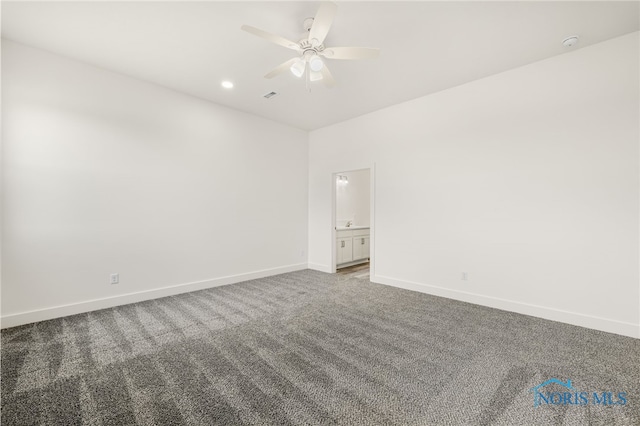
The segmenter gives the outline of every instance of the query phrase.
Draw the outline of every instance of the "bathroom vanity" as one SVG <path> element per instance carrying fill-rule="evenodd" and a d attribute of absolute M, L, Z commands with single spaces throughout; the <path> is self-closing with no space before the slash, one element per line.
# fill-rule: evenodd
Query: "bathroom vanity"
<path fill-rule="evenodd" d="M 336 228 L 336 267 L 338 268 L 366 262 L 369 260 L 370 250 L 370 227 L 352 226 L 350 227 L 344 227 Z"/>

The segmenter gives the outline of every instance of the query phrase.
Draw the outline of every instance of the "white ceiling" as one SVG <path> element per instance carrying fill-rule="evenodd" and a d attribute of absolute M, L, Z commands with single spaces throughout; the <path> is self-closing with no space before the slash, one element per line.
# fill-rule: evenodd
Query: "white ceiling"
<path fill-rule="evenodd" d="M 239 26 L 246 24 L 295 40 L 301 39 L 303 18 L 315 15 L 319 2 L 14 2 L 2 1 L 2 37 L 73 58 L 306 130 L 319 128 L 398 103 L 639 30 L 639 2 L 631 2 L 338 2 L 338 13 L 324 45 L 376 47 L 382 49 L 379 59 L 364 61 L 327 61 L 337 83 L 333 90 L 315 82 L 309 94 L 304 82 L 287 73 L 270 80 L 264 79 L 264 74 L 293 56 L 295 52 L 242 31 Z M 570 49 L 564 48 L 560 41 L 574 33 L 580 36 L 580 44 Z M 220 84 L 226 78 L 236 83 L 233 90 L 223 89 Z M 261 96 L 273 90 L 279 95 L 268 100 Z"/>

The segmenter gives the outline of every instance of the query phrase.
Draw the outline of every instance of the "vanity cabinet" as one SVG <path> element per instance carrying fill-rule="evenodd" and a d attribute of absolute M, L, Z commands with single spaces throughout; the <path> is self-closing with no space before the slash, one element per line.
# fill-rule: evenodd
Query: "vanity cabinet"
<path fill-rule="evenodd" d="M 349 263 L 361 263 L 368 260 L 370 256 L 370 228 L 359 228 L 361 229 L 347 230 L 338 230 L 336 234 L 336 264 L 341 265 Z"/>
<path fill-rule="evenodd" d="M 347 237 L 343 236 L 338 238 L 337 239 L 337 243 L 336 260 L 337 264 L 340 264 L 350 262 L 353 260 L 353 251 L 352 246 L 353 240 L 351 236 Z"/>
<path fill-rule="evenodd" d="M 353 246 L 353 260 L 369 259 L 369 235 L 364 236 L 354 236 L 352 244 Z"/>

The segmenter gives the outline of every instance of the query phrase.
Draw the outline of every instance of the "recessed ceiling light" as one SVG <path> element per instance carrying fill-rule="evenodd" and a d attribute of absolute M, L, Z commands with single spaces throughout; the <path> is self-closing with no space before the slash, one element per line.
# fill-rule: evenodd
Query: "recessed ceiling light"
<path fill-rule="evenodd" d="M 565 38 L 562 42 L 563 46 L 568 47 L 575 46 L 573 45 L 577 44 L 579 39 L 578 36 L 572 36 Z"/>
<path fill-rule="evenodd" d="M 230 81 L 223 81 L 221 84 L 223 88 L 230 89 L 234 87 L 234 84 Z"/>

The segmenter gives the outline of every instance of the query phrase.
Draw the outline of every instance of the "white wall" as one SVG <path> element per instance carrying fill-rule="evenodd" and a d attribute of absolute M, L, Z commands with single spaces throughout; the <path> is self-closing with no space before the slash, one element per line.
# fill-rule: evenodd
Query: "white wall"
<path fill-rule="evenodd" d="M 374 281 L 618 333 L 640 337 L 639 235 L 639 101 L 638 32 L 405 103 L 310 133 L 309 208 L 309 266 L 325 271 L 331 262 L 331 172 L 375 166 Z M 468 273 L 469 281 L 461 280 L 462 271 Z"/>
<path fill-rule="evenodd" d="M 11 42 L 2 42 L 2 112 L 4 149 L 2 166 L 4 199 L 2 293 L 2 327 L 291 270 L 306 268 L 307 230 L 307 133 L 150 84 Z M 120 273 L 120 285 L 109 285 L 109 274 Z"/>
<path fill-rule="evenodd" d="M 354 226 L 370 226 L 370 169 L 344 172 L 338 174 L 347 177 L 349 183 L 345 184 L 336 183 L 336 226 L 343 226 L 350 220 Z"/>

